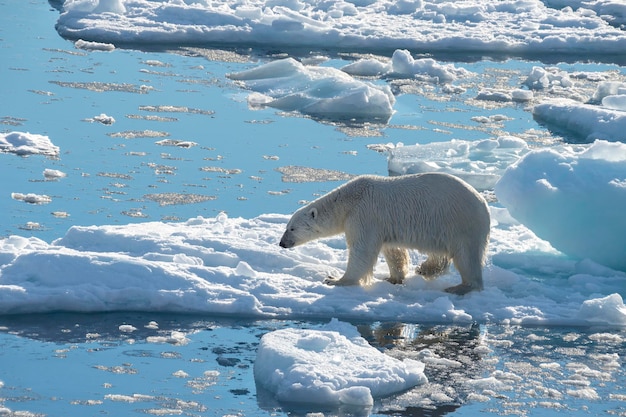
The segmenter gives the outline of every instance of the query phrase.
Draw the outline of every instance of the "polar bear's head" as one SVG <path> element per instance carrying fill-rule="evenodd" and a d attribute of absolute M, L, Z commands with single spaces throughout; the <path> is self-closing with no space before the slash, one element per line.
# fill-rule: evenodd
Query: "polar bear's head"
<path fill-rule="evenodd" d="M 280 241 L 280 246 L 284 248 L 289 248 L 303 244 L 322 236 L 321 229 L 320 230 L 319 212 L 317 207 L 309 205 L 298 210 L 293 214 Z"/>
<path fill-rule="evenodd" d="M 333 203 L 328 199 L 323 197 L 299 209 L 292 216 L 280 241 L 280 246 L 284 248 L 291 248 L 303 244 L 312 240 L 332 236 L 343 232 L 344 209 L 339 205 Z"/>

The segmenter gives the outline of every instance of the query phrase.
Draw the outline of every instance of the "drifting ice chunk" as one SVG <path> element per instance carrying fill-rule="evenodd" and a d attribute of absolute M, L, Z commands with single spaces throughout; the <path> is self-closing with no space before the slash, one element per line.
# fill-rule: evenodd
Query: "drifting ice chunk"
<path fill-rule="evenodd" d="M 228 74 L 229 78 L 241 82 L 248 88 L 263 95 L 253 94 L 250 99 L 255 106 L 264 105 L 286 111 L 296 111 L 318 118 L 334 120 L 377 120 L 386 123 L 392 115 L 395 99 L 389 86 L 381 86 L 357 80 L 346 73 L 331 67 L 306 66 L 291 58 L 271 62 L 250 70 Z"/>
<path fill-rule="evenodd" d="M 532 110 L 534 119 L 559 132 L 571 135 L 575 138 L 590 142 L 597 139 L 626 142 L 626 112 L 619 111 L 566 99 L 558 99 L 547 101 L 537 105 Z"/>
<path fill-rule="evenodd" d="M 265 334 L 261 340 L 254 367 L 255 379 L 276 396 L 278 401 L 321 404 L 325 406 L 347 405 L 369 407 L 373 406 L 373 398 L 386 396 L 426 382 L 423 363 L 409 359 L 401 361 L 386 355 L 368 344 L 356 331 L 353 327 L 333 320 L 325 330 L 284 329 Z"/>
<path fill-rule="evenodd" d="M 602 105 L 607 108 L 615 110 L 626 111 L 626 94 L 619 94 L 615 95 L 608 96 L 602 99 Z"/>
<path fill-rule="evenodd" d="M 592 299 L 584 301 L 579 312 L 579 317 L 580 317 L 591 323 L 609 324 L 622 326 L 626 325 L 626 307 L 620 294 L 615 293 L 605 297 L 596 299 Z"/>
<path fill-rule="evenodd" d="M 593 96 L 591 99 L 591 103 L 599 103 L 606 97 L 611 95 L 622 94 L 626 94 L 626 84 L 618 81 L 604 81 L 599 83 Z"/>
<path fill-rule="evenodd" d="M 557 68 L 545 68 L 534 66 L 531 73 L 524 82 L 525 85 L 534 90 L 538 90 L 547 89 L 553 86 L 559 86 L 567 88 L 572 86 L 573 84 L 566 71 L 562 71 Z"/>
<path fill-rule="evenodd" d="M 439 64 L 431 58 L 415 59 L 411 56 L 410 52 L 406 50 L 396 50 L 393 54 L 391 62 L 391 72 L 397 75 L 408 75 L 413 76 L 416 74 L 426 74 L 434 78 L 440 83 L 447 83 L 455 80 L 460 76 L 467 76 L 470 72 L 462 68 L 457 68 L 450 64 L 446 65 Z"/>
<path fill-rule="evenodd" d="M 41 135 L 22 132 L 11 132 L 4 134 L 0 133 L 0 152 L 8 152 L 23 156 L 38 154 L 54 157 L 59 156 L 59 147 L 53 145 L 48 136 Z"/>

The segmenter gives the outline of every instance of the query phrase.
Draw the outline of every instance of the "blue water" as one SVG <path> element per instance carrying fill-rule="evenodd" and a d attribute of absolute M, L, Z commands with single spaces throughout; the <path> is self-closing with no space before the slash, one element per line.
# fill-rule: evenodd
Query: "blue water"
<path fill-rule="evenodd" d="M 622 395 L 626 377 L 624 369 L 611 364 L 611 358 L 623 363 L 625 333 L 621 331 L 622 343 L 596 339 L 598 329 L 529 328 L 492 325 L 445 326 L 392 323 L 357 323 L 359 330 L 374 346 L 398 353 L 429 349 L 440 357 L 462 363 L 457 367 L 430 365 L 425 368 L 430 384 L 377 402 L 371 410 L 339 410 L 279 404 L 266 392 L 256 385 L 253 374 L 256 347 L 263 333 L 286 327 L 317 328 L 321 323 L 302 321 L 251 321 L 222 318 L 132 313 L 103 315 L 53 314 L 0 318 L 0 375 L 5 387 L 0 386 L 0 412 L 6 406 L 15 412 L 28 411 L 37 415 L 201 415 L 212 416 L 235 415 L 304 415 L 309 412 L 323 412 L 327 415 L 389 415 L 408 416 L 453 414 L 459 416 L 482 414 L 563 415 L 622 415 L 626 410 Z M 464 384 L 464 380 L 486 377 L 497 371 L 516 374 L 502 386 L 486 387 L 494 393 L 489 401 L 477 401 L 472 395 L 483 390 Z M 595 401 L 566 394 L 561 398 L 555 394 L 587 387 L 586 380 L 604 401 Z M 433 392 L 445 393 L 452 398 L 449 403 L 420 407 L 420 399 Z M 152 338 L 171 335 L 173 331 L 186 334 L 182 344 Z M 119 325 L 133 325 L 134 331 L 121 331 Z M 158 329 L 145 326 L 157 322 Z"/>
<path fill-rule="evenodd" d="M 476 73 L 476 77 L 463 82 L 466 93 L 443 100 L 437 86 L 420 94 L 400 94 L 389 126 L 341 126 L 269 110 L 249 111 L 245 93 L 224 76 L 257 65 L 262 56 L 219 53 L 225 60 L 208 59 L 214 50 L 163 52 L 120 50 L 112 52 L 83 52 L 58 36 L 53 27 L 59 12 L 44 1 L 0 2 L 0 129 L 4 132 L 15 130 L 47 135 L 62 150 L 58 159 L 0 154 L 0 213 L 0 236 L 35 236 L 51 242 L 73 225 L 109 224 L 180 219 L 226 212 L 231 216 L 251 217 L 264 213 L 291 213 L 301 202 L 336 187 L 337 182 L 286 183 L 278 167 L 299 166 L 341 171 L 350 174 L 387 174 L 386 155 L 367 149 L 369 143 L 424 143 L 454 139 L 482 139 L 507 132 L 520 134 L 531 129 L 550 137 L 523 107 L 471 101 L 481 86 L 506 82 L 517 86 L 535 63 L 514 60 L 456 63 Z M 219 317 L 173 316 L 138 314 L 0 316 L 0 416 L 4 409 L 48 415 L 299 415 L 320 409 L 290 409 L 256 388 L 252 372 L 257 341 L 264 332 L 283 327 L 317 327 L 321 323 L 292 321 L 250 321 Z M 602 377 L 588 379 L 603 401 L 591 400 L 570 395 L 549 400 L 536 392 L 539 385 L 563 392 L 581 364 L 602 369 L 602 357 L 618 354 L 621 365 L 626 354 L 624 330 L 618 343 L 591 337 L 604 329 L 539 329 L 484 325 L 480 328 L 417 324 L 359 323 L 363 335 L 381 349 L 418 350 L 427 345 L 441 356 L 464 361 L 460 369 L 428 367 L 428 376 L 436 389 L 454 388 L 453 401 L 428 408 L 419 402 L 424 388 L 379 401 L 371 412 L 376 415 L 508 414 L 529 415 L 577 415 L 626 414 L 625 399 L 610 394 L 625 393 L 626 379 L 623 367 L 606 369 Z M 524 377 L 486 402 L 468 401 L 471 389 L 458 384 L 458 379 L 486 377 L 496 370 L 511 371 Z M 11 198 L 13 192 L 50 195 L 52 203 L 34 206 Z M 188 204 L 158 205 L 149 194 L 182 193 Z M 495 126 L 481 126 L 471 117 L 504 114 L 512 119 Z M 172 331 L 185 333 L 188 343 L 159 342 L 151 337 L 171 335 Z M 154 142 L 165 138 L 197 142 L 194 148 L 158 145 Z M 565 69 L 625 69 L 606 64 L 562 64 Z M 45 168 L 61 170 L 68 176 L 57 181 L 45 181 L 42 173 Z M 165 132 L 166 137 L 122 138 L 130 132 L 147 131 Z M 113 126 L 84 121 L 102 113 L 115 117 Z M 191 109 L 183 112 L 149 111 L 143 106 L 177 106 Z M 328 415 L 368 414 L 369 410 L 322 410 Z M 477 357 L 474 348 L 479 339 L 490 349 Z M 540 363 L 559 363 L 559 371 L 549 372 Z M 135 331 L 123 332 L 119 325 L 133 324 Z M 110 92 L 85 89 L 104 85 Z M 144 327 L 152 321 L 158 322 L 158 330 Z M 340 66 L 345 62 L 338 58 L 329 64 Z M 191 203 L 194 195 L 207 201 Z M 173 375 L 181 369 L 188 377 Z M 146 119 L 157 115 L 161 121 Z"/>

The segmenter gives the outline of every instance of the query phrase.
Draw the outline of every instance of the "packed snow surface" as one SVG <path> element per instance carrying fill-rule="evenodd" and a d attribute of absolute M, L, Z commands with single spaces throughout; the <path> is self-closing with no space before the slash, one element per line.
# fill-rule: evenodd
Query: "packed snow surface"
<path fill-rule="evenodd" d="M 383 50 L 406 49 L 425 51 L 474 51 L 526 55 L 565 53 L 578 55 L 621 54 L 626 50 L 626 34 L 619 28 L 626 15 L 626 4 L 607 0 L 592 2 L 574 1 L 561 8 L 550 8 L 541 0 L 440 1 L 407 0 L 403 1 L 361 0 L 323 2 L 304 0 L 242 0 L 184 2 L 176 0 L 159 1 L 145 0 L 67 0 L 57 24 L 57 29 L 62 36 L 72 39 L 105 44 L 218 44 L 278 47 L 329 48 L 356 50 Z"/>
<path fill-rule="evenodd" d="M 327 276 L 340 274 L 346 267 L 347 253 L 343 236 L 310 243 L 291 250 L 281 249 L 278 243 L 290 216 L 269 214 L 250 219 L 229 218 L 224 213 L 214 218 L 196 218 L 180 223 L 149 222 L 119 226 L 72 227 L 65 236 L 49 244 L 38 239 L 14 236 L 0 240 L 0 313 L 24 313 L 58 311 L 96 312 L 107 311 L 147 311 L 225 314 L 246 317 L 306 317 L 373 320 L 433 321 L 450 323 L 479 321 L 537 324 L 587 324 L 626 325 L 626 310 L 622 298 L 626 274 L 588 261 L 576 262 L 560 256 L 550 245 L 516 222 L 502 209 L 493 208 L 494 225 L 490 245 L 490 262 L 485 271 L 485 290 L 460 297 L 447 294 L 442 290 L 461 280 L 456 270 L 429 283 L 418 276 L 409 277 L 404 285 L 393 285 L 384 280 L 388 272 L 382 260 L 376 267 L 374 284 L 367 287 L 332 287 L 322 283 Z M 413 264 L 420 261 L 414 253 Z M 587 314 L 591 307 L 597 314 Z"/>
<path fill-rule="evenodd" d="M 265 334 L 260 341 L 254 367 L 255 380 L 275 395 L 279 401 L 319 404 L 326 406 L 348 405 L 366 407 L 372 407 L 375 398 L 383 397 L 428 382 L 423 372 L 424 364 L 413 359 L 397 360 L 373 347 L 360 336 L 356 328 L 348 324 L 334 320 L 320 330 L 282 329 Z"/>

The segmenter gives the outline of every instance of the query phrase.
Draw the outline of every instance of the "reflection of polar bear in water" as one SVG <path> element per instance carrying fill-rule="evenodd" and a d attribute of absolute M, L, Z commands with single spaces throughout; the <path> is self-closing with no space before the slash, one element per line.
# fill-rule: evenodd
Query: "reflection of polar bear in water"
<path fill-rule="evenodd" d="M 483 197 L 465 182 L 451 175 L 435 173 L 422 174 L 393 177 L 361 176 L 350 181 L 295 212 L 289 222 L 280 242 L 280 247 L 289 248 L 320 238 L 345 233 L 349 254 L 347 269 L 340 279 L 330 278 L 325 281 L 330 285 L 340 285 L 369 284 L 378 255 L 382 250 L 390 271 L 389 282 L 396 284 L 402 283 L 409 268 L 409 256 L 407 248 L 413 248 L 428 254 L 428 258 L 415 271 L 428 279 L 434 278 L 447 270 L 451 259 L 461 276 L 462 283 L 445 291 L 462 294 L 483 288 L 482 269 L 489 237 L 490 225 L 489 209 Z"/>

